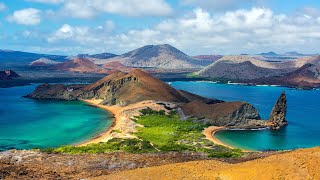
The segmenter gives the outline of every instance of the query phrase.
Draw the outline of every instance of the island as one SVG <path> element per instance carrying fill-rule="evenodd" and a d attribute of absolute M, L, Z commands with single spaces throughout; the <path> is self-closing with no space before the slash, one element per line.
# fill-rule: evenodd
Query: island
<path fill-rule="evenodd" d="M 90 104 L 104 109 L 113 113 L 115 120 L 113 124 L 105 133 L 91 141 L 81 144 L 86 145 L 93 143 L 106 142 L 111 139 L 118 138 L 137 138 L 134 134 L 140 124 L 134 121 L 134 117 L 141 115 L 143 110 L 147 109 L 151 112 L 156 111 L 165 114 L 176 113 L 179 120 L 184 121 L 190 120 L 194 123 L 200 124 L 207 127 L 205 133 L 213 134 L 216 130 L 238 128 L 247 129 L 270 128 L 275 130 L 287 125 L 286 116 L 286 97 L 284 91 L 280 96 L 273 109 L 269 120 L 262 120 L 256 108 L 252 105 L 246 102 L 226 102 L 222 100 L 205 98 L 189 92 L 175 89 L 166 83 L 139 69 L 135 69 L 128 73 L 118 72 L 111 74 L 92 84 L 79 84 L 71 85 L 55 84 L 57 85 L 44 84 L 37 87 L 35 91 L 26 97 L 36 99 L 49 99 L 73 101 L 78 100 L 84 101 Z M 213 140 L 209 136 L 208 140 Z M 219 128 L 211 128 L 213 127 L 221 127 Z"/>

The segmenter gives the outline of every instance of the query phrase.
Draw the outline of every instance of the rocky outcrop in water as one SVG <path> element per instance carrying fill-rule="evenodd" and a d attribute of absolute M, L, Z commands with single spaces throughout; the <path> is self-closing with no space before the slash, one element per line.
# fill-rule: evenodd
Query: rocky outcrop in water
<path fill-rule="evenodd" d="M 287 109 L 287 102 L 285 92 L 283 92 L 280 96 L 273 108 L 270 117 L 270 121 L 269 119 L 270 124 L 269 126 L 273 129 L 277 130 L 281 128 L 283 126 L 287 125 L 286 115 Z"/>

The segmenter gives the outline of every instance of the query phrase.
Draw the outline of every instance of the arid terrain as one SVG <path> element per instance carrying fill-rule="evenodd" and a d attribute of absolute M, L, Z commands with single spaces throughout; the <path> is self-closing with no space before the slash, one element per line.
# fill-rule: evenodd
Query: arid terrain
<path fill-rule="evenodd" d="M 291 152 L 287 152 L 280 154 L 274 155 L 245 162 L 235 163 L 231 163 L 214 160 L 195 161 L 191 162 L 173 164 L 154 167 L 131 170 L 100 177 L 94 178 L 92 179 L 125 179 L 126 177 L 130 177 L 130 179 L 204 179 L 235 179 L 233 180 L 242 179 L 286 179 L 290 180 L 299 179 L 320 179 L 320 172 L 318 165 L 320 162 L 320 147 L 317 148 L 296 150 Z"/>

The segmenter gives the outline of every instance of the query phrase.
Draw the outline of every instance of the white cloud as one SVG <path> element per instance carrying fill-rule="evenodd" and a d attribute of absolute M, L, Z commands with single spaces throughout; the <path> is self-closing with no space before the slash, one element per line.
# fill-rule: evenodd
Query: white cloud
<path fill-rule="evenodd" d="M 242 9 L 221 14 L 212 14 L 202 9 L 196 8 L 193 12 L 182 17 L 165 20 L 154 26 L 149 28 L 137 30 L 129 30 L 128 32 L 118 33 L 112 31 L 115 27 L 113 21 L 108 21 L 100 26 L 96 27 L 75 27 L 68 25 L 64 25 L 51 35 L 48 40 L 53 47 L 70 43 L 70 47 L 78 47 L 74 50 L 80 53 L 82 48 L 82 52 L 93 51 L 99 52 L 112 50 L 113 52 L 122 53 L 149 44 L 162 44 L 167 43 L 175 46 L 192 55 L 199 54 L 212 54 L 210 53 L 223 54 L 258 53 L 264 51 L 276 51 L 280 52 L 296 50 L 308 53 L 317 52 L 320 44 L 320 18 L 311 16 L 305 16 L 305 13 L 290 15 L 276 13 L 269 9 L 265 8 L 253 8 L 248 10 Z"/>
<path fill-rule="evenodd" d="M 106 13 L 117 14 L 127 16 L 143 16 L 147 15 L 154 16 L 165 16 L 170 15 L 173 11 L 169 4 L 168 4 L 163 0 L 147 0 L 149 1 L 141 0 L 116 0 L 118 1 L 112 0 L 65 0 L 65 2 L 62 11 L 63 14 L 79 18 L 91 18 L 101 13 Z"/>
<path fill-rule="evenodd" d="M 256 1 L 257 0 L 181 0 L 182 4 L 185 5 L 194 5 L 199 7 L 203 9 L 217 11 L 223 11 L 233 9 L 241 6 L 247 3 L 252 3 Z"/>
<path fill-rule="evenodd" d="M 48 43 L 53 43 L 61 41 L 68 41 L 75 42 L 81 44 L 99 43 L 100 42 L 109 34 L 106 33 L 110 33 L 115 27 L 115 24 L 111 21 L 106 21 L 104 25 L 99 26 L 95 28 L 91 28 L 84 26 L 72 26 L 68 24 L 65 24 L 61 26 L 58 30 L 50 35 L 47 39 Z"/>
<path fill-rule="evenodd" d="M 41 11 L 37 9 L 32 8 L 28 8 L 26 9 L 18 10 L 13 12 L 13 15 L 7 17 L 7 19 L 9 22 L 13 22 L 18 24 L 29 25 L 36 25 L 40 23 L 41 21 Z"/>
<path fill-rule="evenodd" d="M 6 5 L 5 4 L 0 2 L 0 11 L 4 11 L 6 9 Z"/>
<path fill-rule="evenodd" d="M 25 1 L 32 2 L 42 3 L 51 4 L 58 4 L 64 2 L 64 0 L 27 0 Z"/>

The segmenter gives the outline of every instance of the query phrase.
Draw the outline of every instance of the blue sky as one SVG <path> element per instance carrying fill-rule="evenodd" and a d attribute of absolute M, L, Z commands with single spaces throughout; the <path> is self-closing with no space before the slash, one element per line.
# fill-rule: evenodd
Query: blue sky
<path fill-rule="evenodd" d="M 61 54 L 95 53 L 108 52 L 120 54 L 148 44 L 171 44 L 191 55 L 206 54 L 223 54 L 258 53 L 268 51 L 284 52 L 291 51 L 297 51 L 307 53 L 319 53 L 317 48 L 320 44 L 320 2 L 313 0 L 293 0 L 287 1 L 281 0 L 155 0 L 17 0 L 0 0 L 0 49 L 9 49 L 42 53 Z"/>

